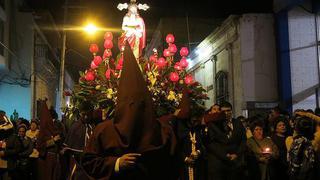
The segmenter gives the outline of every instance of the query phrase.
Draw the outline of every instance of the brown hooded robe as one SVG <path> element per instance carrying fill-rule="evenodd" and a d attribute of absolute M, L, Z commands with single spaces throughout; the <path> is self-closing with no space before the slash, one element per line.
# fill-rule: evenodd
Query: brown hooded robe
<path fill-rule="evenodd" d="M 124 64 L 120 80 L 118 92 L 118 100 L 115 112 L 115 116 L 113 120 L 108 120 L 98 125 L 95 129 L 93 134 L 90 139 L 86 148 L 82 162 L 83 167 L 89 175 L 97 179 L 111 180 L 126 179 L 134 180 L 137 179 L 141 180 L 146 179 L 174 179 L 175 170 L 173 167 L 175 163 L 172 162 L 174 158 L 172 157 L 175 144 L 175 137 L 169 125 L 167 125 L 156 120 L 151 97 L 139 67 L 128 43 L 124 52 Z M 122 170 L 121 167 L 119 172 L 115 173 L 115 164 L 117 159 L 127 153 L 141 153 L 142 155 L 137 161 L 133 169 Z"/>
<path fill-rule="evenodd" d="M 46 100 L 40 100 L 40 128 L 39 137 L 37 141 L 37 148 L 39 152 L 38 167 L 38 179 L 41 180 L 54 180 L 59 179 L 60 173 L 60 166 L 57 153 L 57 146 L 52 139 L 52 138 L 60 133 L 59 129 L 55 126 L 49 110 L 46 103 Z M 48 142 L 52 142 L 53 143 L 48 143 Z"/>

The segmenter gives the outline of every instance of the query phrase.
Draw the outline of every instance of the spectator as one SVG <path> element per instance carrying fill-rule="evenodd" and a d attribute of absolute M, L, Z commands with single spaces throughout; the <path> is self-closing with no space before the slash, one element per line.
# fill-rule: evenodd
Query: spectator
<path fill-rule="evenodd" d="M 29 157 L 33 151 L 33 144 L 32 140 L 28 137 L 26 136 L 26 132 L 27 128 L 24 124 L 20 124 L 20 125 L 18 128 L 18 135 L 22 143 L 22 150 L 19 154 L 19 157 L 17 163 L 17 168 L 16 172 L 19 177 L 19 179 L 22 179 L 31 180 L 31 166 Z"/>
<path fill-rule="evenodd" d="M 32 120 L 30 124 L 30 128 L 31 129 L 27 130 L 26 135 L 28 137 L 34 142 L 36 142 L 37 139 L 39 134 L 38 123 L 37 121 L 33 120 Z"/>
<path fill-rule="evenodd" d="M 207 147 L 208 169 L 208 175 L 209 179 L 221 180 L 228 179 L 244 179 L 244 174 L 243 170 L 244 166 L 244 155 L 246 144 L 246 137 L 245 130 L 241 122 L 237 120 L 232 118 L 232 105 L 226 101 L 225 103 L 221 104 L 221 109 L 225 114 L 226 118 L 222 121 L 213 121 L 208 124 L 208 140 Z"/>
<path fill-rule="evenodd" d="M 270 136 L 273 134 L 274 130 L 274 124 L 279 117 L 280 117 L 281 111 L 281 110 L 279 106 L 275 106 L 277 107 L 272 108 L 265 123 L 265 130 L 264 128 L 265 135 Z"/>
<path fill-rule="evenodd" d="M 210 107 L 209 112 L 209 114 L 219 113 L 221 110 L 220 106 L 218 104 L 214 104 L 214 105 Z"/>
<path fill-rule="evenodd" d="M 250 179 L 254 179 L 269 180 L 275 179 L 274 169 L 270 166 L 270 162 L 275 159 L 279 157 L 279 152 L 277 147 L 269 137 L 264 137 L 263 130 L 263 123 L 259 121 L 255 121 L 251 126 L 251 130 L 253 133 L 253 137 L 252 137 L 247 141 L 248 151 L 248 156 L 249 158 L 248 163 L 249 175 Z M 257 171 L 256 167 L 259 167 L 259 170 Z"/>
<path fill-rule="evenodd" d="M 279 150 L 279 158 L 277 159 L 273 162 L 274 168 L 279 179 L 288 179 L 287 170 L 288 169 L 287 164 L 287 150 L 285 142 L 287 135 L 287 127 L 286 120 L 283 118 L 279 118 L 279 119 L 275 124 L 275 128 L 274 126 L 275 132 L 272 137 L 272 141 L 276 144 Z"/>
<path fill-rule="evenodd" d="M 289 175 L 291 180 L 311 180 L 315 178 L 315 171 L 314 173 L 315 167 L 315 154 L 311 141 L 312 140 L 314 136 L 314 132 L 313 121 L 307 117 L 303 117 L 298 120 L 296 124 L 295 130 L 297 134 L 293 139 L 293 142 L 288 153 L 289 169 Z"/>
<path fill-rule="evenodd" d="M 0 158 L 6 160 L 7 162 L 7 169 L 9 177 L 13 180 L 19 180 L 18 172 L 17 174 L 16 171 L 17 161 L 18 155 L 22 149 L 22 144 L 18 136 L 14 133 L 14 129 L 12 128 L 5 130 L 5 138 L 2 140 L 1 145 L 0 154 Z"/>

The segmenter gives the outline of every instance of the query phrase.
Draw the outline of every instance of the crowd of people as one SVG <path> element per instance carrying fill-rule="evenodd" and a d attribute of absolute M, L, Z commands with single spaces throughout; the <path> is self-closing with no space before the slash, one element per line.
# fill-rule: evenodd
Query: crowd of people
<path fill-rule="evenodd" d="M 261 180 L 284 179 L 320 179 L 320 121 L 319 110 L 296 110 L 292 116 L 276 107 L 271 110 L 267 117 L 258 115 L 248 118 L 241 116 L 232 119 L 232 105 L 226 102 L 219 105 L 215 104 L 200 118 L 187 120 L 185 116 L 177 111 L 169 117 L 161 120 L 169 123 L 174 131 L 177 142 L 174 163 L 176 172 L 171 172 L 176 179 L 190 179 L 190 167 L 192 171 L 193 179 L 246 179 Z M 50 114 L 56 127 L 60 130 L 57 135 L 46 141 L 46 146 L 45 156 L 41 155 L 41 150 L 37 144 L 39 140 L 39 124 L 38 120 L 27 121 L 20 119 L 11 123 L 6 119 L 5 112 L 1 111 L 1 122 L 0 179 L 40 179 L 46 177 L 45 179 L 90 179 L 90 172 L 86 172 L 87 168 L 81 164 L 81 158 L 87 157 L 84 151 L 86 142 L 81 141 L 88 141 L 88 126 L 92 133 L 94 128 L 99 122 L 99 117 L 88 102 L 83 106 L 79 115 L 79 120 L 74 122 L 67 132 L 64 123 L 57 120 L 57 115 L 54 110 L 50 110 Z M 134 164 L 139 155 L 135 154 L 126 154 L 122 157 L 129 159 L 120 165 L 120 169 Z M 195 148 L 192 149 L 193 137 L 195 141 Z"/>

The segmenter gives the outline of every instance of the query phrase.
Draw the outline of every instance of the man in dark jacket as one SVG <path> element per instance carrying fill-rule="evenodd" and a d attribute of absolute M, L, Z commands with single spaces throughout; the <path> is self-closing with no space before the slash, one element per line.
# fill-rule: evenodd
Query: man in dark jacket
<path fill-rule="evenodd" d="M 223 120 L 213 121 L 208 124 L 208 142 L 207 147 L 208 169 L 208 174 L 209 180 L 231 180 L 235 179 L 239 180 L 244 178 L 243 175 L 243 170 L 242 168 L 244 164 L 243 158 L 246 145 L 246 137 L 245 130 L 240 121 L 232 118 L 232 106 L 229 102 L 225 102 L 221 104 L 221 109 L 225 114 L 226 118 Z"/>

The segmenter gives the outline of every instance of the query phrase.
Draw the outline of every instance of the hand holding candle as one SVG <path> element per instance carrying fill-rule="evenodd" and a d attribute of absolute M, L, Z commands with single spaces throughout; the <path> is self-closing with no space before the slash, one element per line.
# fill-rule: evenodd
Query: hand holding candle
<path fill-rule="evenodd" d="M 263 149 L 262 153 L 265 154 L 272 154 L 271 149 L 268 147 L 267 147 Z"/>

